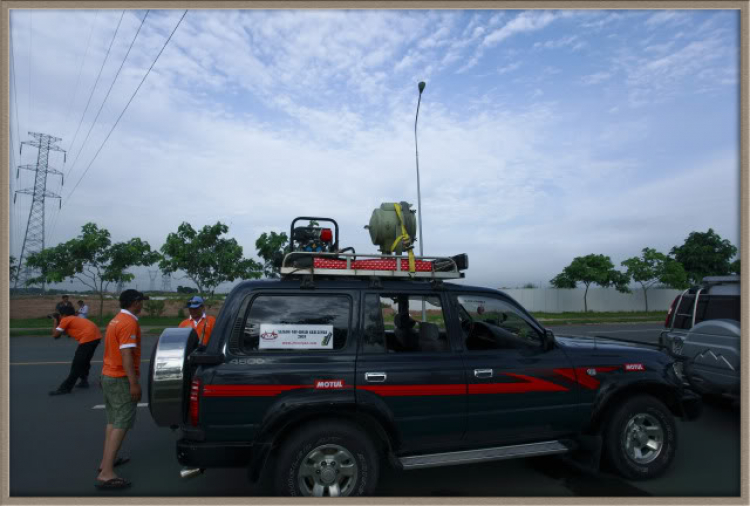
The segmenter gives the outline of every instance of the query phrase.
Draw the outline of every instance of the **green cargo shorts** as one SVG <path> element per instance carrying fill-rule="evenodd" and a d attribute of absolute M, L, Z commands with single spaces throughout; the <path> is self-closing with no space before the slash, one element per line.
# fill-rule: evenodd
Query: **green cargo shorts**
<path fill-rule="evenodd" d="M 102 388 L 104 393 L 105 407 L 107 418 L 107 422 L 117 429 L 130 429 L 134 426 L 137 403 L 131 399 L 129 381 L 127 377 L 113 377 L 102 375 L 101 380 Z"/>

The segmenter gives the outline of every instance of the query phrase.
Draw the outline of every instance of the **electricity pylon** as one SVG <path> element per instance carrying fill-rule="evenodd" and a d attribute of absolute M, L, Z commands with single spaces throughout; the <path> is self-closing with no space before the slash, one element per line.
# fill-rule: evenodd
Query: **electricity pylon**
<path fill-rule="evenodd" d="M 150 278 L 149 291 L 153 293 L 156 289 L 156 279 L 159 272 L 158 270 L 148 270 L 149 278 Z"/>
<path fill-rule="evenodd" d="M 18 179 L 21 169 L 35 171 L 34 187 L 15 191 L 14 204 L 18 193 L 32 195 L 32 202 L 27 223 L 26 231 L 19 260 L 18 274 L 14 288 L 18 288 L 20 281 L 22 286 L 26 286 L 27 279 L 32 277 L 32 270 L 24 265 L 24 259 L 30 255 L 41 252 L 45 246 L 45 199 L 50 198 L 59 199 L 61 207 L 61 196 L 47 190 L 47 174 L 60 175 L 64 185 L 64 177 L 62 172 L 48 166 L 49 151 L 59 151 L 64 153 L 64 163 L 66 159 L 66 151 L 55 144 L 63 139 L 40 133 L 28 132 L 35 140 L 21 142 L 20 154 L 24 144 L 39 148 L 36 164 L 18 165 L 16 178 Z M 42 282 L 41 287 L 44 292 L 46 283 Z"/>
<path fill-rule="evenodd" d="M 171 275 L 169 274 L 163 274 L 162 279 L 162 291 L 167 292 L 171 292 Z"/>

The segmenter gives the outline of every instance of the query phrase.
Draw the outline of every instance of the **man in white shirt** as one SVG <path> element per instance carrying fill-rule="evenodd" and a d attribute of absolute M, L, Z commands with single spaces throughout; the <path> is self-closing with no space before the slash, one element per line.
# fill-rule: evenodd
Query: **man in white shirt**
<path fill-rule="evenodd" d="M 78 300 L 77 303 L 79 306 L 79 308 L 77 312 L 77 316 L 83 318 L 88 318 L 89 309 L 88 305 L 85 304 L 83 300 Z"/>

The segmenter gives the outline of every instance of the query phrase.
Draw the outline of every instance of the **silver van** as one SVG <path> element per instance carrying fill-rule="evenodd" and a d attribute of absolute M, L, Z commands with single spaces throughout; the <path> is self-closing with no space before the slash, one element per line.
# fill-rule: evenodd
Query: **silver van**
<path fill-rule="evenodd" d="M 675 370 L 678 376 L 700 393 L 728 397 L 738 403 L 740 394 L 740 278 L 736 275 L 730 276 L 710 276 L 703 278 L 701 285 L 686 290 L 675 298 L 669 310 L 665 323 L 666 330 L 661 334 L 661 340 L 671 347 L 672 351 L 689 358 L 684 365 L 680 362 L 676 363 Z"/>

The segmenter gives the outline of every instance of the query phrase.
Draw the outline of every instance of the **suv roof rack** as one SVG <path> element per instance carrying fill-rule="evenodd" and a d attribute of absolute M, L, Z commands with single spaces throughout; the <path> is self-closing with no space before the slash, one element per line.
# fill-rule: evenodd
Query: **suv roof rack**
<path fill-rule="evenodd" d="M 285 254 L 280 271 L 282 276 L 297 276 L 314 275 L 344 277 L 371 278 L 398 278 L 431 280 L 440 279 L 459 279 L 464 277 L 462 270 L 468 268 L 468 256 L 463 254 L 452 257 L 437 257 L 415 256 L 415 272 L 409 272 L 409 262 L 408 257 L 376 254 L 331 253 L 295 251 Z"/>
<path fill-rule="evenodd" d="M 722 276 L 707 276 L 702 279 L 702 284 L 707 286 L 714 285 L 732 283 L 740 283 L 740 275 L 724 275 Z"/>

